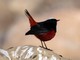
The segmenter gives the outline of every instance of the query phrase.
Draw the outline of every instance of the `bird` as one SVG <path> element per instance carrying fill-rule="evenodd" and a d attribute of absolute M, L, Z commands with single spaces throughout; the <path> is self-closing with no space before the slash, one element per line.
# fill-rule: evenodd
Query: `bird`
<path fill-rule="evenodd" d="M 36 22 L 30 14 L 27 9 L 25 9 L 25 13 L 29 20 L 30 26 L 30 30 L 24 34 L 27 35 L 33 35 L 38 38 L 41 42 L 41 45 L 43 46 L 39 46 L 44 48 L 50 50 L 47 46 L 45 42 L 51 40 L 53 38 L 54 38 L 55 35 L 57 31 L 57 22 L 60 20 L 58 19 L 53 18 L 49 19 L 48 19 L 44 21 L 40 22 Z"/>

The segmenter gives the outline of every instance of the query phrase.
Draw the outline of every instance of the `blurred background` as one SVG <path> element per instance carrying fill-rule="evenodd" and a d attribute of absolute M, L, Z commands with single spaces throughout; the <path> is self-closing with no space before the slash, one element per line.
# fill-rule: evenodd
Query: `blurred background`
<path fill-rule="evenodd" d="M 13 47 L 21 45 L 33 45 L 37 46 L 41 45 L 39 40 L 34 36 L 33 35 L 31 36 L 25 36 L 25 33 L 30 29 L 29 24 L 28 18 L 25 15 L 25 14 L 24 10 L 27 9 L 37 22 L 41 21 L 45 21 L 46 19 L 53 18 L 60 19 L 60 21 L 58 23 L 57 28 L 57 32 L 55 38 L 54 38 L 50 41 L 46 42 L 47 46 L 52 49 L 55 53 L 60 54 L 67 58 L 69 58 L 75 60 L 80 60 L 80 0 L 0 0 L 0 46 L 5 49 L 6 49 L 13 46 Z"/>

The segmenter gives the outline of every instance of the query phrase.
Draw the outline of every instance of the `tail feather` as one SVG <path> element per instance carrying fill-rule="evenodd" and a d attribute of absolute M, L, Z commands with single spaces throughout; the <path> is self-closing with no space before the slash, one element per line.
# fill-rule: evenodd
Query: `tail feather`
<path fill-rule="evenodd" d="M 35 25 L 37 25 L 37 23 L 30 14 L 26 8 L 25 10 L 26 15 L 29 19 L 30 25 L 31 27 Z"/>
<path fill-rule="evenodd" d="M 30 14 L 26 8 L 25 10 L 26 16 L 29 18 L 33 19 L 31 15 Z"/>

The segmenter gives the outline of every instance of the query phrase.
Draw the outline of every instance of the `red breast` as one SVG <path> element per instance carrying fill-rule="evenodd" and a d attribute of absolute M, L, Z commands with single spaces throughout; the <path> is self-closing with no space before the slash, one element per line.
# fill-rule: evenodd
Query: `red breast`
<path fill-rule="evenodd" d="M 51 31 L 50 31 L 46 33 L 43 34 L 35 35 L 36 37 L 43 41 L 49 41 L 50 40 L 55 36 L 56 32 L 53 30 Z"/>

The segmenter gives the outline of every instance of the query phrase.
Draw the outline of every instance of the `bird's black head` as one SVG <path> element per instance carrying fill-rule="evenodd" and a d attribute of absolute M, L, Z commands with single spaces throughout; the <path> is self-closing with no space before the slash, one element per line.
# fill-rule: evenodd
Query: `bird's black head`
<path fill-rule="evenodd" d="M 48 19 L 47 22 L 52 23 L 56 23 L 60 20 L 54 19 Z"/>
<path fill-rule="evenodd" d="M 45 23 L 47 28 L 51 30 L 54 29 L 56 32 L 56 28 L 57 22 L 60 20 L 54 19 L 48 19 Z"/>

